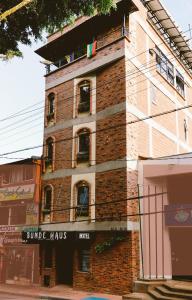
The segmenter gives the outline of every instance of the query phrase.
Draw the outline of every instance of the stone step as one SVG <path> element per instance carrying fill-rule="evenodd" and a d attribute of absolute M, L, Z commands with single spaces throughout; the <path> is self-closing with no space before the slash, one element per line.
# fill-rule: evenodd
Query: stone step
<path fill-rule="evenodd" d="M 180 293 L 184 293 L 192 295 L 192 283 L 189 285 L 190 284 L 186 285 L 186 283 L 181 283 L 181 282 L 176 284 L 172 283 L 164 283 L 163 286 L 164 286 L 168 289 L 172 291 L 178 292 Z"/>
<path fill-rule="evenodd" d="M 143 293 L 133 293 L 125 295 L 122 297 L 122 300 L 153 300 L 153 299 L 149 294 Z"/>
<path fill-rule="evenodd" d="M 176 297 L 171 297 L 160 294 L 157 290 L 150 290 L 149 293 L 149 295 L 153 297 L 153 299 L 164 300 L 177 300 L 179 299 Z M 178 298 L 180 299 L 186 300 L 186 298 Z"/>
<path fill-rule="evenodd" d="M 175 291 L 174 288 L 170 289 L 168 289 L 166 285 L 162 286 L 159 286 L 154 289 L 159 292 L 161 294 L 165 296 L 174 297 L 180 298 L 183 299 L 183 298 L 186 299 L 192 299 L 192 291 L 191 294 L 187 293 L 184 293 L 186 292 L 182 290 L 182 292 L 178 291 Z"/>

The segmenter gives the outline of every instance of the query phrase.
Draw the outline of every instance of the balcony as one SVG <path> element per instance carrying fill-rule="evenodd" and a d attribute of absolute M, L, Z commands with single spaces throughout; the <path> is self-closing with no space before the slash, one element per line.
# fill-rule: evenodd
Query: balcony
<path fill-rule="evenodd" d="M 63 56 L 62 58 L 58 60 L 53 62 L 49 61 L 44 62 L 46 70 L 46 74 L 48 74 L 77 61 L 80 59 L 85 58 L 87 55 L 87 50 L 85 46 L 86 45 L 80 45 L 74 50 L 70 52 L 66 56 L 63 52 Z M 99 35 L 97 41 L 97 51 L 98 51 L 103 48 L 108 46 L 122 38 L 125 37 L 129 38 L 129 31 L 127 27 L 118 26 L 115 30 L 111 31 L 108 33 Z M 86 47 L 88 45 L 88 41 L 87 43 Z"/>

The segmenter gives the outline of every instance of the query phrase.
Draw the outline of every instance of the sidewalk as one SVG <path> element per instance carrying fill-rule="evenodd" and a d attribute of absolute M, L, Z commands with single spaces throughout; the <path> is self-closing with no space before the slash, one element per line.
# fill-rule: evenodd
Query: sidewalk
<path fill-rule="evenodd" d="M 113 295 L 97 293 L 79 291 L 72 288 L 64 285 L 60 285 L 52 288 L 47 288 L 38 286 L 29 286 L 31 287 L 20 285 L 0 284 L 0 293 L 3 293 L 15 295 L 19 295 L 36 298 L 39 299 L 49 300 L 53 299 L 57 300 L 61 299 L 66 300 L 99 300 L 122 300 L 122 297 Z"/>

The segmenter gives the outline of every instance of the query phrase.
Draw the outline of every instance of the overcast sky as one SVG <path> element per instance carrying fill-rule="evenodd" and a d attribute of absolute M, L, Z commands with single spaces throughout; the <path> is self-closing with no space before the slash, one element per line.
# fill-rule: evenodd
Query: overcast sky
<path fill-rule="evenodd" d="M 0 143 L 0 154 L 42 144 L 43 132 L 43 116 L 44 94 L 44 67 L 40 62 L 40 58 L 34 52 L 34 50 L 41 46 L 43 42 L 33 43 L 32 47 L 20 46 L 24 56 L 24 59 L 15 58 L 9 62 L 4 62 L 0 61 L 0 89 L 1 93 L 0 126 L 0 134 L 1 138 Z M 191 21 L 192 11 L 192 0 L 162 0 L 162 2 L 167 8 L 170 13 L 174 18 L 176 22 L 182 29 L 184 31 L 188 30 L 188 26 Z M 14 158 L 21 158 L 28 157 L 32 155 L 41 155 L 41 148 L 13 154 L 8 156 Z M 3 119 L 26 108 L 29 110 L 37 110 L 30 113 L 21 112 L 23 115 L 19 117 L 3 121 Z M 0 158 L 0 163 L 10 162 L 13 160 Z"/>

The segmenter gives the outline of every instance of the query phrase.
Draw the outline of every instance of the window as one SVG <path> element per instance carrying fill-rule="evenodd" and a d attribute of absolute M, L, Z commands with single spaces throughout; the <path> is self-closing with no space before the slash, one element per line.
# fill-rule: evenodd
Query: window
<path fill-rule="evenodd" d="M 52 196 L 52 189 L 49 185 L 49 187 L 46 187 L 44 191 L 45 195 L 44 204 L 44 209 L 51 211 L 49 210 L 51 210 Z"/>
<path fill-rule="evenodd" d="M 46 142 L 46 152 L 45 163 L 45 167 L 46 169 L 52 167 L 53 161 L 53 140 L 52 138 L 48 138 Z"/>
<path fill-rule="evenodd" d="M 77 161 L 78 163 L 85 162 L 89 161 L 89 157 L 90 139 L 90 134 L 89 130 L 85 129 L 82 129 L 82 130 L 78 132 L 78 144 Z"/>
<path fill-rule="evenodd" d="M 90 250 L 88 249 L 82 249 L 81 251 L 80 249 L 79 256 L 79 270 L 82 272 L 89 272 L 90 268 Z"/>
<path fill-rule="evenodd" d="M 78 183 L 76 187 L 77 191 L 77 202 L 76 217 L 84 216 L 88 216 L 89 214 L 89 186 L 86 182 L 82 181 L 83 182 Z"/>
<path fill-rule="evenodd" d="M 48 122 L 54 119 L 55 105 L 55 95 L 56 94 L 52 93 L 48 95 L 48 111 L 47 120 Z"/>
<path fill-rule="evenodd" d="M 174 69 L 173 65 L 168 59 L 162 52 L 159 48 L 156 47 L 156 55 L 157 69 L 167 80 L 167 81 L 173 85 L 174 85 Z"/>
<path fill-rule="evenodd" d="M 89 112 L 90 110 L 90 82 L 86 80 L 82 82 L 79 85 L 79 90 L 80 98 L 78 108 L 78 113 L 80 113 Z"/>
<path fill-rule="evenodd" d="M 46 188 L 45 186 L 44 193 L 44 200 L 42 212 L 43 212 L 43 222 L 50 222 L 51 213 L 52 199 L 52 190 L 51 186 L 47 186 Z"/>
<path fill-rule="evenodd" d="M 189 140 L 188 139 L 188 124 L 186 119 L 184 119 L 184 131 L 185 141 Z"/>
<path fill-rule="evenodd" d="M 176 72 L 176 88 L 179 93 L 184 97 L 185 95 L 185 85 L 184 78 L 177 70 Z"/>

